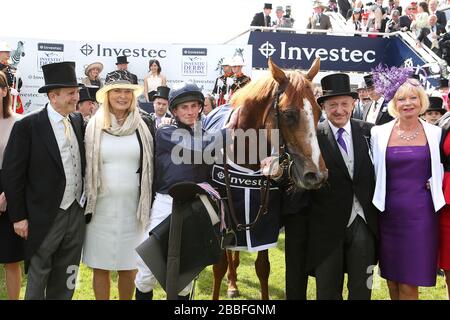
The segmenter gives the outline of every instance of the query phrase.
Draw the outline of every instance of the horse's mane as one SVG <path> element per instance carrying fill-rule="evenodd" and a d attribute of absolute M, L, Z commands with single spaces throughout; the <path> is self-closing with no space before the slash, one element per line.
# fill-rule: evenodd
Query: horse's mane
<path fill-rule="evenodd" d="M 242 88 L 237 91 L 233 96 L 230 103 L 233 107 L 248 105 L 258 105 L 274 96 L 278 87 L 277 81 L 273 78 L 271 73 L 269 71 L 267 74 L 261 77 L 257 81 L 252 81 Z M 302 92 L 304 88 L 308 86 L 309 83 L 304 75 L 297 71 L 285 71 L 286 76 L 291 84 L 292 88 L 288 88 L 286 89 L 292 92 L 285 91 L 295 100 L 302 98 Z"/>

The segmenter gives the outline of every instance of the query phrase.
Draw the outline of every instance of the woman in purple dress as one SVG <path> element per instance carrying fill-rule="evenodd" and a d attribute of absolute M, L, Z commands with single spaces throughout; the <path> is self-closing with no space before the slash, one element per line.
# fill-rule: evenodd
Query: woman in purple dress
<path fill-rule="evenodd" d="M 372 129 L 374 166 L 376 174 L 376 189 L 373 200 L 374 205 L 380 210 L 379 225 L 380 236 L 379 259 L 381 276 L 387 280 L 391 300 L 418 299 L 418 286 L 435 286 L 438 254 L 438 210 L 444 206 L 445 202 L 442 191 L 443 169 L 440 158 L 439 148 L 442 132 L 440 128 L 422 121 L 419 117 L 428 107 L 429 101 L 423 88 L 416 79 L 407 79 L 398 89 L 388 106 L 388 112 L 396 118 L 390 122 Z"/>

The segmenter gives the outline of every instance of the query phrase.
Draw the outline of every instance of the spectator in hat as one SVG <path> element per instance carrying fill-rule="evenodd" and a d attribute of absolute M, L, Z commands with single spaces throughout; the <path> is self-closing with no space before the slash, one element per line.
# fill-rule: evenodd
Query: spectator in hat
<path fill-rule="evenodd" d="M 90 64 L 85 67 L 85 73 L 86 77 L 82 79 L 82 83 L 86 85 L 87 86 L 96 86 L 100 88 L 104 85 L 100 77 L 100 73 L 102 72 L 103 68 L 103 64 L 99 62 L 95 62 Z"/>
<path fill-rule="evenodd" d="M 431 96 L 433 97 L 429 97 L 429 106 L 424 113 L 422 117 L 426 122 L 437 125 L 437 124 L 439 120 L 446 112 L 445 108 L 443 106 L 443 99 L 440 97 L 435 97 Z"/>
<path fill-rule="evenodd" d="M 356 31 L 360 32 L 362 31 L 361 18 L 361 9 L 359 8 L 355 8 L 352 12 L 350 19 L 347 20 L 347 25 L 348 31 Z M 355 34 L 355 36 L 362 36 L 359 34 Z"/>
<path fill-rule="evenodd" d="M 318 124 L 317 137 L 322 156 L 328 171 L 328 178 L 326 186 L 310 192 L 310 205 L 308 211 L 308 231 L 307 270 L 315 274 L 317 300 L 342 300 L 344 273 L 348 273 L 348 300 L 371 300 L 371 282 L 366 280 L 373 274 L 373 268 L 377 262 L 376 245 L 378 236 L 377 225 L 378 212 L 371 202 L 375 186 L 374 170 L 370 156 L 370 131 L 372 124 L 351 118 L 357 93 L 351 91 L 349 75 L 343 74 L 332 74 L 322 78 L 321 83 L 324 94 L 316 100 L 328 116 L 326 120 Z"/>
<path fill-rule="evenodd" d="M 221 64 L 222 68 L 223 74 L 216 79 L 212 93 L 216 100 L 216 105 L 220 106 L 228 102 L 229 96 L 229 92 L 230 88 L 233 78 L 232 79 L 233 74 L 232 67 L 231 68 L 232 59 L 228 58 L 224 58 Z"/>
<path fill-rule="evenodd" d="M 168 112 L 168 104 L 170 88 L 165 86 L 159 86 L 156 91 L 156 92 L 153 96 L 153 103 L 155 112 L 150 114 L 151 119 L 154 121 L 154 125 L 155 129 L 159 127 L 162 123 L 162 119 L 165 118 L 171 119 L 173 117 Z"/>
<path fill-rule="evenodd" d="M 134 282 L 137 266 L 137 254 L 135 249 L 139 244 L 148 221 L 152 197 L 153 167 L 153 140 L 150 129 L 151 121 L 145 115 L 141 115 L 137 106 L 137 97 L 144 91 L 141 86 L 133 84 L 133 80 L 125 70 L 117 70 L 113 77 L 107 77 L 103 88 L 98 91 L 96 95 L 101 107 L 88 123 L 86 130 L 86 187 L 87 203 L 85 213 L 88 222 L 83 251 L 83 262 L 93 270 L 93 283 L 94 293 L 97 300 L 106 300 L 110 298 L 110 271 L 118 271 L 118 284 L 119 300 L 131 300 L 134 292 Z"/>
<path fill-rule="evenodd" d="M 316 29 L 327 30 L 332 29 L 332 25 L 330 19 L 327 15 L 323 13 L 325 6 L 322 2 L 316 0 L 313 4 L 313 8 L 314 12 L 312 16 L 308 19 L 307 29 Z"/>
<path fill-rule="evenodd" d="M 79 87 L 75 71 L 75 63 L 66 61 L 42 66 L 45 83 L 37 92 L 47 94 L 49 101 L 43 109 L 16 122 L 12 130 L 3 161 L 2 182 L 8 203 L 8 212 L 10 220 L 14 223 L 14 231 L 25 240 L 25 269 L 28 273 L 25 299 L 39 300 L 44 299 L 71 299 L 75 288 L 77 273 L 85 230 L 85 221 L 82 208 L 84 204 L 82 193 L 85 162 L 84 151 L 84 124 L 81 114 L 75 112 L 79 96 Z"/>
<path fill-rule="evenodd" d="M 160 62 L 156 59 L 151 59 L 149 62 L 149 72 L 144 78 L 144 94 L 147 102 L 152 101 L 151 95 L 155 94 L 159 86 L 166 86 L 167 82 L 166 77 L 161 73 L 161 69 Z"/>
<path fill-rule="evenodd" d="M 355 107 L 353 111 L 352 118 L 361 120 L 363 119 L 364 111 L 370 106 L 371 102 L 371 100 L 368 94 L 367 89 L 365 82 L 366 81 L 361 81 L 358 85 L 357 89 L 358 97 L 357 101 L 355 103 Z"/>
<path fill-rule="evenodd" d="M 232 60 L 231 64 L 233 75 L 233 83 L 230 88 L 230 96 L 231 98 L 232 94 L 244 86 L 251 81 L 251 78 L 243 73 L 242 69 L 245 64 L 242 56 L 241 56 L 236 55 Z"/>
<path fill-rule="evenodd" d="M 138 81 L 137 76 L 129 71 L 128 70 L 128 65 L 129 63 L 127 59 L 127 56 L 117 56 L 117 63 L 116 61 L 117 70 L 107 74 L 107 79 L 109 76 L 109 78 L 113 77 L 113 73 L 117 71 L 118 70 L 122 70 L 126 72 L 128 74 L 128 78 L 130 78 L 131 79 L 133 84 L 138 84 Z"/>
<path fill-rule="evenodd" d="M 98 91 L 98 87 L 85 87 L 80 90 L 80 97 L 77 103 L 76 110 L 82 115 L 85 122 L 87 123 L 93 114 L 95 113 L 94 110 L 96 110 L 96 104 L 95 93 L 97 89 Z M 94 89 L 95 91 L 92 90 Z"/>
<path fill-rule="evenodd" d="M 372 102 L 369 107 L 366 108 L 363 115 L 363 120 L 372 123 L 376 125 L 380 125 L 390 121 L 394 118 L 388 113 L 387 105 L 388 101 L 386 101 L 383 95 L 376 89 L 373 78 L 372 74 L 364 76 L 364 80 L 366 84 L 368 94 Z"/>
<path fill-rule="evenodd" d="M 264 5 L 263 12 L 257 13 L 255 15 L 250 25 L 251 26 L 271 27 L 271 19 L 270 15 L 272 10 L 272 4 L 270 3 L 265 3 Z M 262 31 L 260 30 L 254 30 L 257 31 Z"/>
<path fill-rule="evenodd" d="M 8 300 L 19 300 L 21 285 L 21 270 L 20 263 L 24 258 L 24 243 L 22 238 L 15 233 L 13 225 L 9 219 L 8 208 L 15 205 L 8 203 L 9 199 L 6 198 L 4 190 L 4 184 L 1 177 L 2 163 L 4 156 L 4 151 L 14 123 L 22 118 L 22 116 L 12 111 L 12 99 L 6 75 L 0 71 L 0 262 L 3 266 L 5 271 L 5 281 Z"/>
<path fill-rule="evenodd" d="M 436 275 L 438 256 L 439 230 L 439 210 L 446 204 L 442 189 L 443 169 L 441 161 L 440 146 L 443 130 L 422 120 L 418 116 L 428 109 L 429 101 L 424 89 L 418 80 L 410 78 L 405 81 L 397 82 L 397 79 L 391 80 L 390 88 L 394 89 L 395 93 L 388 106 L 389 112 L 395 119 L 383 125 L 371 129 L 373 158 L 376 176 L 376 186 L 372 202 L 381 213 L 378 218 L 380 235 L 379 252 L 379 261 L 381 276 L 386 279 L 391 300 L 417 300 L 419 296 L 418 286 L 434 287 L 436 283 Z"/>

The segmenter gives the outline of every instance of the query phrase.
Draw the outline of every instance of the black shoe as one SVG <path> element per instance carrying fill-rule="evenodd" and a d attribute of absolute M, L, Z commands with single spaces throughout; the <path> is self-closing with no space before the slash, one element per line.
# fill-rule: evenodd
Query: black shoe
<path fill-rule="evenodd" d="M 153 290 L 150 291 L 145 293 L 143 292 L 142 292 L 136 288 L 135 295 L 135 300 L 152 300 L 153 298 Z"/>
<path fill-rule="evenodd" d="M 177 297 L 177 300 L 190 300 L 190 296 L 189 294 L 185 296 L 178 295 Z"/>

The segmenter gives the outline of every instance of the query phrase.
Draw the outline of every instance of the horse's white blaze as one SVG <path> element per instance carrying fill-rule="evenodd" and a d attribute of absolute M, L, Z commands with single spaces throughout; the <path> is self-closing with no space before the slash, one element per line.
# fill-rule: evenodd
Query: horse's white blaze
<path fill-rule="evenodd" d="M 305 98 L 303 102 L 304 102 L 304 110 L 308 118 L 309 132 L 309 136 L 308 134 L 310 144 L 312 149 L 312 162 L 314 163 L 317 168 L 319 168 L 320 149 L 318 143 L 316 136 L 316 130 L 314 120 L 314 115 L 313 111 L 312 106 L 308 99 Z"/>

